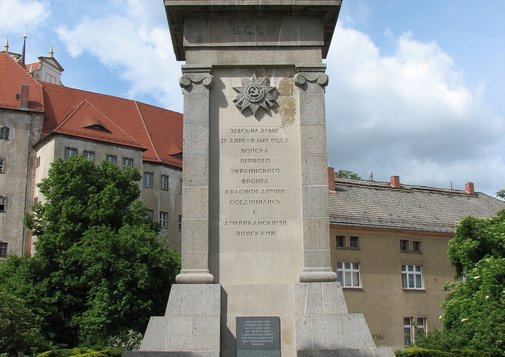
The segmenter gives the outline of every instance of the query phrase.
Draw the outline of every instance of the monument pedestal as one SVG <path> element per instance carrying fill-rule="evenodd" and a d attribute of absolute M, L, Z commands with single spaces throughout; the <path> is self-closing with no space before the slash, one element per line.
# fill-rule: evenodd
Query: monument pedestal
<path fill-rule="evenodd" d="M 161 317 L 151 317 L 142 342 L 139 352 L 130 352 L 129 357 L 140 356 L 147 357 L 151 351 L 170 352 L 169 356 L 185 356 L 218 357 L 220 353 L 220 327 L 221 305 L 221 292 L 219 284 L 178 284 L 172 286 L 165 314 Z"/>
<path fill-rule="evenodd" d="M 348 314 L 341 288 L 331 267 L 328 213 L 325 100 L 325 90 L 328 80 L 322 58 L 326 56 L 340 9 L 341 0 L 258 0 L 236 1 L 164 0 L 177 59 L 186 61 L 180 81 L 184 96 L 183 194 L 182 201 L 182 269 L 171 291 L 165 317 L 151 317 L 139 354 L 148 355 L 159 353 L 180 356 L 279 356 L 394 356 L 391 351 L 376 348 L 362 314 Z"/>

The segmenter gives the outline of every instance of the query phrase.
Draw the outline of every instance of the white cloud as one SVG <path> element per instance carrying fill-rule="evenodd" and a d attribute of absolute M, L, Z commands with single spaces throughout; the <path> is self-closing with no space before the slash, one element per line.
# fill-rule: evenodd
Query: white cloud
<path fill-rule="evenodd" d="M 72 27 L 61 26 L 57 30 L 60 40 L 64 42 L 68 50 L 74 58 L 84 53 L 89 53 L 98 58 L 101 63 L 118 72 L 120 77 L 130 84 L 128 95 L 132 97 L 148 94 L 156 98 L 165 106 L 175 110 L 181 110 L 181 96 L 178 81 L 180 74 L 180 66 L 176 63 L 171 46 L 170 36 L 166 22 L 160 22 L 159 10 L 163 11 L 162 2 L 159 8 L 152 7 L 150 2 L 130 0 L 123 14 L 107 15 L 101 18 L 94 18 L 82 17 L 78 23 Z"/>
<path fill-rule="evenodd" d="M 417 42 L 409 32 L 396 39 L 396 50 L 393 55 L 384 56 L 367 35 L 355 30 L 338 26 L 334 35 L 328 61 L 330 84 L 327 91 L 328 154 L 330 163 L 340 169 L 350 169 L 366 177 L 369 170 L 374 171 L 374 179 L 388 180 L 391 175 L 399 174 L 409 183 L 448 187 L 451 181 L 463 183 L 468 179 L 475 181 L 477 189 L 489 190 L 505 177 L 504 160 L 500 155 L 505 151 L 505 120 L 481 102 L 482 87 L 472 91 L 465 84 L 463 75 L 454 62 L 435 42 Z"/>
<path fill-rule="evenodd" d="M 45 20 L 50 14 L 49 4 L 45 1 L 37 0 L 0 0 L 0 31 L 5 32 L 24 33 L 26 25 L 29 31 Z"/>

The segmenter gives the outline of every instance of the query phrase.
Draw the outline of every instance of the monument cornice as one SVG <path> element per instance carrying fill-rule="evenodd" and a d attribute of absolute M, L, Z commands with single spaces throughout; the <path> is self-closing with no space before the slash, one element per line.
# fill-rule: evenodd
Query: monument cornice
<path fill-rule="evenodd" d="M 336 24 L 342 2 L 342 0 L 292 0 L 279 2 L 278 0 L 243 0 L 239 1 L 233 0 L 164 0 L 166 13 L 171 34 L 173 47 L 177 60 L 185 60 L 184 35 L 184 17 L 241 16 L 286 16 L 290 17 L 295 16 L 316 16 L 323 19 L 323 35 L 324 43 L 322 47 L 322 57 L 326 58 Z"/>

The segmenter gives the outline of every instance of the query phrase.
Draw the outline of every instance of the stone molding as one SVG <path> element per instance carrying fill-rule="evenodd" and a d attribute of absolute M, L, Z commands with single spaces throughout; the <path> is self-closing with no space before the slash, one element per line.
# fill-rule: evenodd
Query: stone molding
<path fill-rule="evenodd" d="M 312 84 L 317 84 L 323 88 L 327 86 L 329 81 L 329 76 L 325 73 L 326 65 L 320 66 L 296 66 L 297 73 L 294 78 L 296 85 L 305 90 L 309 83 Z"/>
<path fill-rule="evenodd" d="M 210 66 L 183 66 L 182 70 L 183 74 L 180 78 L 179 83 L 182 89 L 190 93 L 195 85 L 196 85 L 205 87 L 208 91 L 212 83 L 214 77 L 210 74 L 212 67 Z"/>

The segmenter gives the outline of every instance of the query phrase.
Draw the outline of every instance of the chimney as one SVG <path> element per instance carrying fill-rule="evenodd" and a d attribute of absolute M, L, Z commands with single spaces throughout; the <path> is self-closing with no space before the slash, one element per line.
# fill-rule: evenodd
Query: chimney
<path fill-rule="evenodd" d="M 19 108 L 22 109 L 28 109 L 29 97 L 29 85 L 26 84 L 22 84 L 21 87 L 20 99 Z"/>
<path fill-rule="evenodd" d="M 396 188 L 396 189 L 400 188 L 400 177 L 395 175 L 396 176 L 391 176 L 390 181 L 390 185 L 392 188 Z"/>
<path fill-rule="evenodd" d="M 465 184 L 465 191 L 470 195 L 475 195 L 474 184 L 473 182 L 469 181 Z"/>
<path fill-rule="evenodd" d="M 332 167 L 328 167 L 328 190 L 331 191 L 335 191 L 335 175 L 334 168 Z"/>

